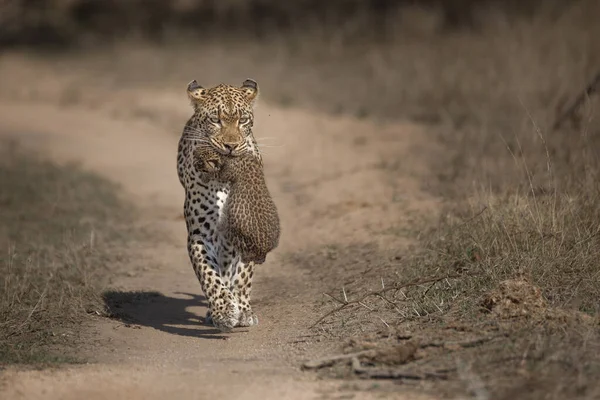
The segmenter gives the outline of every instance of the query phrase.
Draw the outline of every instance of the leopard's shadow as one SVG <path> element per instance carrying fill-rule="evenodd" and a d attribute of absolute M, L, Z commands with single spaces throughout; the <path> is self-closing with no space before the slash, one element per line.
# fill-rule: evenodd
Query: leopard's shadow
<path fill-rule="evenodd" d="M 109 316 L 127 323 L 151 327 L 171 334 L 208 339 L 225 339 L 221 331 L 207 325 L 205 319 L 187 310 L 189 307 L 200 306 L 208 306 L 203 296 L 187 293 L 176 293 L 186 296 L 186 298 L 170 297 L 154 291 L 106 291 L 103 295 L 104 302 Z"/>

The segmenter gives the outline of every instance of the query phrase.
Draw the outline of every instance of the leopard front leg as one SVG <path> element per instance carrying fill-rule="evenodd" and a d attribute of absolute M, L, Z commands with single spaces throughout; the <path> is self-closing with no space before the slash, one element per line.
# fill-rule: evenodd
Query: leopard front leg
<path fill-rule="evenodd" d="M 244 327 L 253 326 L 258 324 L 258 317 L 253 313 L 250 302 L 252 284 L 252 280 L 254 272 L 254 262 L 245 263 L 238 259 L 237 264 L 235 267 L 235 271 L 231 281 L 232 292 L 236 299 L 240 309 L 240 314 L 238 326 Z"/>
<path fill-rule="evenodd" d="M 237 300 L 230 289 L 225 283 L 220 271 L 214 252 L 209 244 L 204 243 L 202 239 L 195 237 L 190 237 L 188 241 L 188 250 L 191 262 L 202 289 L 207 299 L 209 309 L 207 316 L 215 327 L 222 331 L 230 331 L 233 327 L 238 326 L 240 315 L 240 310 Z"/>

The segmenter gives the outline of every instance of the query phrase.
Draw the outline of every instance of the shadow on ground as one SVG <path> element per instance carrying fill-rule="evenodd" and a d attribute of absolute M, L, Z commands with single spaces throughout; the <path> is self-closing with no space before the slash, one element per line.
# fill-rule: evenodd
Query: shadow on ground
<path fill-rule="evenodd" d="M 221 331 L 206 325 L 205 317 L 200 317 L 195 313 L 188 311 L 188 307 L 207 307 L 206 299 L 202 296 L 188 293 L 176 293 L 188 297 L 184 298 L 170 297 L 154 291 L 106 291 L 103 296 L 109 318 L 119 319 L 125 323 L 140 325 L 154 328 L 164 332 L 177 335 L 210 339 L 226 339 L 226 336 L 221 335 Z"/>

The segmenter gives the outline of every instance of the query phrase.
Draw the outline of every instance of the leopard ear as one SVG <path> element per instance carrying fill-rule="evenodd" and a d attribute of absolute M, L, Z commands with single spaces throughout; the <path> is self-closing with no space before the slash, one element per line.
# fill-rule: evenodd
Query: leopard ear
<path fill-rule="evenodd" d="M 205 89 L 198 84 L 196 80 L 194 80 L 189 83 L 187 87 L 187 91 L 188 97 L 192 103 L 194 106 L 197 102 L 201 101 L 206 94 L 206 89 Z"/>
<path fill-rule="evenodd" d="M 259 90 L 257 82 L 251 79 L 247 79 L 243 82 L 242 86 L 249 101 L 253 103 L 257 99 L 259 94 Z"/>

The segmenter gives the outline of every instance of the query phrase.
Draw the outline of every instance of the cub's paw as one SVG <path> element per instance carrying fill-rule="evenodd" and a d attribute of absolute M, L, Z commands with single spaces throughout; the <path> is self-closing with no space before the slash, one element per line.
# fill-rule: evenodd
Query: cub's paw
<path fill-rule="evenodd" d="M 218 172 L 221 166 L 221 161 L 217 159 L 212 159 L 210 160 L 200 160 L 195 162 L 194 164 L 196 171 L 206 174 L 213 174 Z"/>
<path fill-rule="evenodd" d="M 215 173 L 219 171 L 223 163 L 219 154 L 214 151 L 203 148 L 199 148 L 195 150 L 194 159 L 194 166 L 197 171 L 203 173 Z"/>
<path fill-rule="evenodd" d="M 251 311 L 242 311 L 239 320 L 237 327 L 248 327 L 258 325 L 258 319 L 256 315 Z"/>
<path fill-rule="evenodd" d="M 202 164 L 203 164 L 203 170 L 206 172 L 213 173 L 211 172 L 216 172 L 221 168 L 222 164 L 222 162 L 220 158 L 216 157 L 217 158 L 212 158 L 204 160 Z"/>

